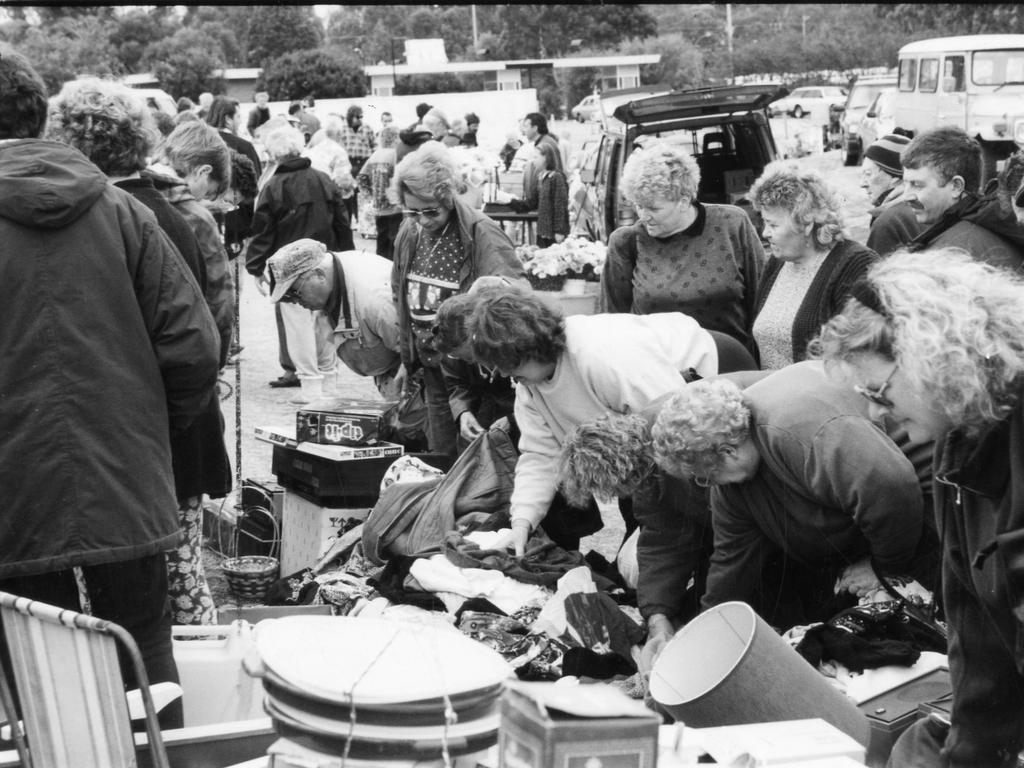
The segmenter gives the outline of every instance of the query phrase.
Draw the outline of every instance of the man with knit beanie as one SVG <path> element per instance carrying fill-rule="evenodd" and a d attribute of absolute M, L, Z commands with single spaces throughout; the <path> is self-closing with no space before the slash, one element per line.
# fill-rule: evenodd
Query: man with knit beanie
<path fill-rule="evenodd" d="M 916 218 L 913 209 L 903 201 L 903 170 L 901 156 L 911 139 L 901 135 L 889 134 L 878 139 L 867 148 L 864 155 L 860 185 L 867 191 L 872 203 L 870 229 L 866 245 L 883 257 L 911 241 L 922 229 Z"/>

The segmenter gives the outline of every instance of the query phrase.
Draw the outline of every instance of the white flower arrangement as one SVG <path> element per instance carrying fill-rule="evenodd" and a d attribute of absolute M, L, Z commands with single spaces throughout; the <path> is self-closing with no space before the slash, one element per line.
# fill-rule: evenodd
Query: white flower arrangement
<path fill-rule="evenodd" d="M 605 263 L 607 248 L 603 243 L 591 241 L 585 238 L 570 236 L 560 243 L 544 248 L 533 246 L 524 246 L 519 249 L 519 253 L 527 272 L 539 278 L 559 276 L 574 278 L 597 280 Z"/>

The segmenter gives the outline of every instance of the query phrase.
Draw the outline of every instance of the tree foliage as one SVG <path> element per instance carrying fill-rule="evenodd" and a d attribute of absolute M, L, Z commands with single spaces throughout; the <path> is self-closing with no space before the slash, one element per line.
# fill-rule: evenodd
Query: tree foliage
<path fill-rule="evenodd" d="M 311 94 L 318 98 L 360 97 L 367 94 L 367 80 L 358 61 L 351 58 L 339 58 L 321 50 L 287 53 L 267 63 L 257 84 L 257 88 L 269 92 L 271 100 L 296 100 Z"/>
<path fill-rule="evenodd" d="M 176 98 L 186 96 L 196 100 L 199 93 L 207 91 L 217 94 L 225 92 L 226 87 L 223 79 L 217 74 L 225 65 L 219 41 L 203 30 L 183 27 L 170 36 L 147 47 L 143 60 L 155 77 L 161 87 Z"/>
<path fill-rule="evenodd" d="M 266 62 L 292 52 L 310 51 L 318 48 L 323 40 L 323 29 L 310 6 L 276 5 L 251 6 L 247 31 L 247 60 L 251 66 L 262 66 Z"/>
<path fill-rule="evenodd" d="M 106 76 L 123 74 L 123 69 L 108 39 L 107 24 L 104 20 L 95 16 L 86 15 L 73 18 L 62 18 L 44 28 L 36 25 L 27 27 L 16 44 L 17 50 L 28 58 L 42 78 L 51 94 L 58 92 L 63 83 L 80 75 Z"/>

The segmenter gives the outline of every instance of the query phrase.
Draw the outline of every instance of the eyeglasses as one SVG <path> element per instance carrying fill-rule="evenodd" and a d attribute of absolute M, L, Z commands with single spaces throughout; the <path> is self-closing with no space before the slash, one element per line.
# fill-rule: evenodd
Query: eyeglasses
<path fill-rule="evenodd" d="M 403 209 L 403 214 L 409 218 L 417 218 L 421 217 L 434 218 L 438 217 L 441 213 L 442 209 L 439 207 L 432 207 L 434 208 L 414 209 Z"/>
<path fill-rule="evenodd" d="M 894 404 L 889 398 L 885 397 L 885 393 L 890 385 L 892 377 L 898 369 L 898 365 L 895 365 L 891 372 L 877 389 L 871 389 L 862 385 L 854 385 L 853 388 L 856 392 L 871 402 L 881 407 L 889 409 L 893 408 Z"/>

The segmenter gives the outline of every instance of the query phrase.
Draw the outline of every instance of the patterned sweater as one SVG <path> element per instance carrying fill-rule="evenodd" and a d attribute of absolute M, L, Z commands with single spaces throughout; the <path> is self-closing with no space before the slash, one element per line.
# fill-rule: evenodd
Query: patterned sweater
<path fill-rule="evenodd" d="M 763 247 L 747 214 L 735 205 L 699 204 L 697 220 L 685 230 L 665 238 L 651 237 L 640 222 L 615 230 L 609 239 L 607 259 L 601 275 L 602 311 L 641 314 L 676 311 L 690 315 L 705 329 L 727 333 L 752 349 L 751 330 L 757 286 L 765 260 Z"/>

